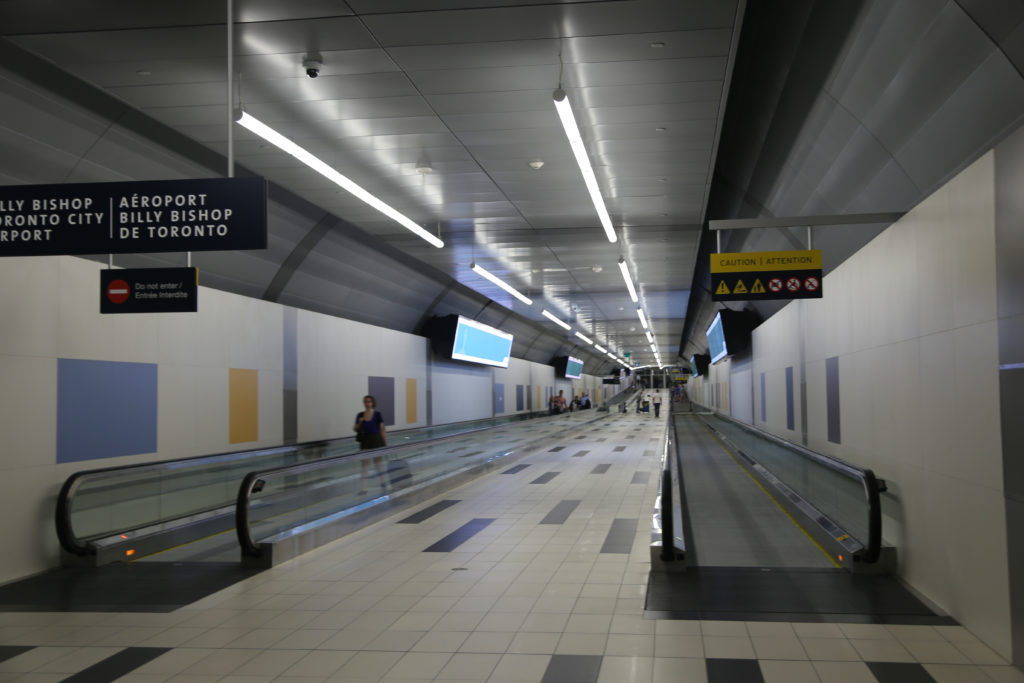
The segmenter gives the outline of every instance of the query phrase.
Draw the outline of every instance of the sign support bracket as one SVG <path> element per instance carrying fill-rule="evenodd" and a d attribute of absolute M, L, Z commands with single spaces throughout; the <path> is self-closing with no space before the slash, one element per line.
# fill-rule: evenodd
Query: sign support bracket
<path fill-rule="evenodd" d="M 113 269 L 113 255 L 111 252 L 108 256 L 107 268 L 109 269 Z"/>

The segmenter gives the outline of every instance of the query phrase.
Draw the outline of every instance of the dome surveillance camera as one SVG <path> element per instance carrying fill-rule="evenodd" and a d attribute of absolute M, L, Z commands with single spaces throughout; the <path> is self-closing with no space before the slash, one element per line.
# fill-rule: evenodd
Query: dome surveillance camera
<path fill-rule="evenodd" d="M 323 64 L 319 59 L 308 58 L 304 60 L 302 65 L 305 70 L 306 75 L 310 78 L 317 78 L 320 74 Z"/>

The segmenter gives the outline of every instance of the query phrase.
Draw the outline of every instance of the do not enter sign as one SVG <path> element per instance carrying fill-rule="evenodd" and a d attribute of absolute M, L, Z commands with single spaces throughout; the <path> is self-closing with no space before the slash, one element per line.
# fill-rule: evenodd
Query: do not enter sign
<path fill-rule="evenodd" d="M 130 269 L 105 269 L 100 271 L 100 314 L 106 314 L 181 312 L 196 312 L 198 287 L 196 268 L 184 268 Z"/>
<path fill-rule="evenodd" d="M 111 282 L 107 285 L 106 292 L 107 297 L 113 304 L 121 304 L 128 300 L 130 291 L 128 283 L 123 280 L 119 279 Z"/>

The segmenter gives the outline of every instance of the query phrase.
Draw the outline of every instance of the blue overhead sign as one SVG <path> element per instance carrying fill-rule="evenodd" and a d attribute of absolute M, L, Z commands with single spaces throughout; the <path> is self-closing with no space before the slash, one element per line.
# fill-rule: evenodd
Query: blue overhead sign
<path fill-rule="evenodd" d="M 10 186 L 0 187 L 0 256 L 15 256 L 263 249 L 267 246 L 267 200 L 266 181 L 260 177 L 131 182 Z"/>

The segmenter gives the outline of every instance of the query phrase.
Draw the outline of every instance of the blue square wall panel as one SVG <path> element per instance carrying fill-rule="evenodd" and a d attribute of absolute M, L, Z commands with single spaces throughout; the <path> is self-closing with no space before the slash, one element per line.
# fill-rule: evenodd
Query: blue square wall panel
<path fill-rule="evenodd" d="M 57 463 L 75 462 L 154 452 L 157 448 L 158 392 L 158 368 L 155 364 L 70 359 L 60 358 L 58 362 L 57 385 Z"/>

